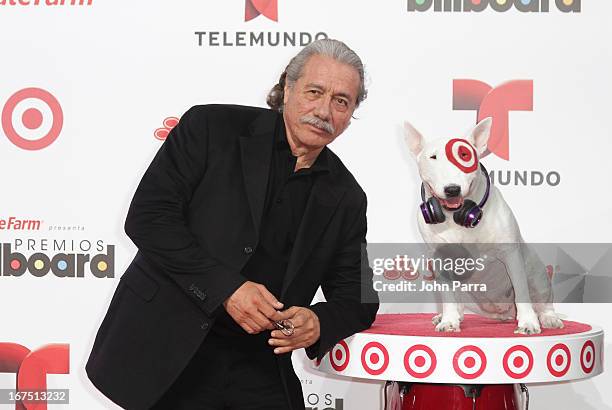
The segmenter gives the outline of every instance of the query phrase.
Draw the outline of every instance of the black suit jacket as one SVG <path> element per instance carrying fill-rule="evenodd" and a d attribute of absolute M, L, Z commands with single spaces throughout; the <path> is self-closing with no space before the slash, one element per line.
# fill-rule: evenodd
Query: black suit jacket
<path fill-rule="evenodd" d="M 147 409 L 157 401 L 182 371 L 207 335 L 224 300 L 234 292 L 245 279 L 240 273 L 258 243 L 259 234 L 274 137 L 274 129 L 279 113 L 261 108 L 221 105 L 199 105 L 189 109 L 162 145 L 142 178 L 131 203 L 125 223 L 125 231 L 139 249 L 119 282 L 97 335 L 86 366 L 87 374 L 95 386 L 118 405 L 130 409 Z M 285 306 L 309 306 L 318 287 L 322 286 L 326 301 L 310 306 L 320 319 L 321 339 L 306 350 L 309 358 L 321 358 L 340 340 L 369 327 L 374 320 L 378 307 L 377 299 L 371 288 L 371 270 L 363 289 L 376 303 L 361 304 L 361 264 L 367 265 L 367 255 L 362 259 L 361 248 L 366 236 L 366 195 L 338 157 L 328 147 L 330 173 L 320 175 L 313 186 L 290 259 L 280 297 Z M 293 409 L 304 409 L 301 385 L 293 370 L 290 353 L 278 356 L 281 375 Z"/>

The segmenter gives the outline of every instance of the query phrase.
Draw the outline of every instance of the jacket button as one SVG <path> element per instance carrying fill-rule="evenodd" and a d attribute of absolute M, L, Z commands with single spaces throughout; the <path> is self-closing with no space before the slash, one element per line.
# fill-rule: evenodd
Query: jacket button
<path fill-rule="evenodd" d="M 206 321 L 205 324 L 204 322 L 201 326 L 201 329 L 204 330 L 208 329 L 209 325 Z"/>
<path fill-rule="evenodd" d="M 244 248 L 244 253 L 248 255 L 252 253 L 253 253 L 253 248 L 249 246 L 248 246 Z"/>

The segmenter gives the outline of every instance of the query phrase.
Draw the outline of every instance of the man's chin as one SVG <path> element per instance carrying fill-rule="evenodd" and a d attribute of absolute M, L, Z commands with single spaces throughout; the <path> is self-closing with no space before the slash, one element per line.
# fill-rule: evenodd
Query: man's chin
<path fill-rule="evenodd" d="M 299 138 L 301 144 L 311 149 L 315 149 L 324 147 L 330 143 L 334 140 L 334 136 L 325 132 L 322 133 L 310 132 L 305 134 L 302 138 Z"/>

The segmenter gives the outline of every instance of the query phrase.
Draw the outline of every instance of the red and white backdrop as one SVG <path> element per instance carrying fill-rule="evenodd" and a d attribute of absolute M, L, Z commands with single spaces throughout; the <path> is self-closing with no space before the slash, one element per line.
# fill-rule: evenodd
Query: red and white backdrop
<path fill-rule="evenodd" d="M 408 119 L 427 136 L 456 135 L 475 123 L 478 116 L 495 115 L 495 148 L 484 160 L 520 223 L 523 235 L 530 242 L 612 242 L 608 175 L 612 174 L 609 96 L 612 89 L 612 54 L 607 39 L 612 38 L 611 1 L 580 0 L 393 0 L 382 2 L 355 0 L 314 0 L 118 1 L 0 0 L 1 110 L 0 147 L 0 347 L 0 388 L 13 388 L 20 366 L 1 355 L 52 357 L 46 380 L 47 388 L 70 389 L 70 404 L 50 408 L 98 409 L 117 408 L 90 384 L 83 368 L 96 331 L 118 281 L 137 249 L 122 230 L 128 205 L 140 177 L 175 122 L 192 104 L 231 103 L 264 106 L 266 94 L 292 55 L 314 38 L 340 38 L 360 54 L 367 67 L 370 93 L 349 129 L 332 146 L 368 193 L 369 242 L 420 242 L 413 215 L 420 201 L 416 169 L 402 143 L 401 124 Z M 312 370 L 302 351 L 294 355 L 295 368 L 302 381 L 307 407 L 314 409 L 375 409 L 381 401 L 381 383 L 327 376 Z M 532 386 L 532 408 L 606 409 L 612 400 L 611 376 L 604 374 L 598 378 L 557 386 Z M 608 304 L 559 305 L 558 309 L 569 318 L 597 324 L 612 332 Z M 431 311 L 431 306 L 394 304 L 381 307 L 382 312 Z M 59 253 L 69 254 L 68 262 L 57 260 L 52 271 L 49 262 Z"/>

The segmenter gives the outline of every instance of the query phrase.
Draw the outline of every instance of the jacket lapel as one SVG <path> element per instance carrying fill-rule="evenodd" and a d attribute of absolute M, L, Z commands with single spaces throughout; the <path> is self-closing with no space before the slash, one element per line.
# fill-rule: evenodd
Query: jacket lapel
<path fill-rule="evenodd" d="M 330 163 L 330 173 L 319 175 L 314 184 L 299 228 L 297 234 L 284 279 L 280 297 L 283 298 L 288 287 L 291 282 L 297 274 L 307 258 L 310 254 L 315 244 L 329 222 L 337 207 L 340 200 L 345 192 L 345 188 L 340 185 L 334 184 L 335 179 L 334 168 Z M 330 157 L 330 162 L 333 161 Z"/>
<path fill-rule="evenodd" d="M 257 237 L 259 238 L 260 230 L 269 175 L 269 170 L 274 140 L 274 133 L 279 113 L 272 111 L 265 111 L 252 123 L 247 132 L 239 138 L 242 169 L 246 192 Z M 317 177 L 312 189 L 296 238 L 283 282 L 281 293 L 282 298 L 291 282 L 297 274 L 314 247 L 318 239 L 329 222 L 345 192 L 345 188 L 337 183 L 335 165 L 330 154 L 329 159 L 330 172 Z"/>
<path fill-rule="evenodd" d="M 269 170 L 276 123 L 278 114 L 272 111 L 265 111 L 252 123 L 246 134 L 240 137 L 240 150 L 243 176 L 250 209 L 257 237 L 259 237 L 260 229 L 269 174 Z"/>

